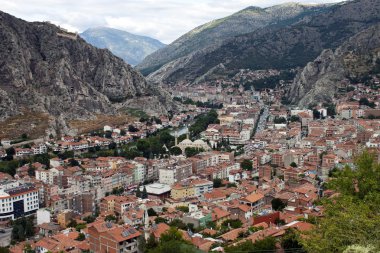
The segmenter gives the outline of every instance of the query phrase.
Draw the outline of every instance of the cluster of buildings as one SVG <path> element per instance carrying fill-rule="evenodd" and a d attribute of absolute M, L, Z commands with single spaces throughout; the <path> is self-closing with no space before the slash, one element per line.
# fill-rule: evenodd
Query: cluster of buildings
<path fill-rule="evenodd" d="M 280 103 L 284 90 L 243 91 L 241 87 L 221 88 L 223 83 L 214 86 L 203 85 L 175 87 L 171 95 L 205 102 L 214 101 L 223 103 L 223 108 L 217 110 L 219 123 L 208 125 L 206 130 L 201 133 L 198 140 L 192 140 L 188 137 L 175 145 L 183 151 L 188 147 L 204 150 L 191 157 L 181 155 L 162 158 L 148 159 L 140 157 L 131 160 L 121 157 L 105 157 L 77 159 L 74 167 L 71 160 L 51 159 L 49 166 L 35 163 L 17 168 L 15 178 L 0 173 L 0 222 L 5 223 L 16 218 L 33 214 L 37 216 L 38 238 L 28 242 L 20 242 L 11 248 L 11 252 L 22 252 L 27 243 L 38 252 L 139 252 L 140 240 L 154 237 L 156 241 L 175 224 L 182 224 L 178 230 L 186 241 L 205 252 L 212 250 L 224 251 L 222 245 L 231 245 L 243 240 L 257 241 L 269 236 L 280 239 L 291 228 L 302 232 L 313 229 L 312 218 L 323 216 L 324 209 L 319 200 L 323 197 L 329 198 L 336 193 L 325 189 L 324 183 L 328 182 L 331 171 L 342 168 L 347 165 L 354 167 L 355 156 L 367 148 L 380 162 L 380 119 L 368 119 L 368 110 L 378 110 L 378 93 L 367 86 L 357 86 L 347 94 L 355 101 L 350 101 L 341 94 L 335 102 L 336 117 L 331 117 L 329 108 L 320 103 L 312 109 L 290 109 Z M 136 132 L 118 128 L 106 126 L 103 131 L 111 133 L 111 137 L 85 136 L 79 140 L 73 137 L 64 137 L 57 143 L 57 147 L 75 151 L 75 146 L 65 143 L 77 143 L 83 149 L 99 145 L 109 145 L 109 141 L 131 141 L 135 138 L 142 138 L 158 124 L 153 124 L 148 127 L 143 123 L 136 123 Z M 171 120 L 160 119 L 163 126 L 179 126 L 203 111 L 197 109 L 189 113 L 178 114 Z M 264 76 L 279 74 L 274 72 L 242 72 L 236 78 L 260 78 Z M 369 94 L 369 101 L 376 101 L 372 109 L 359 104 L 359 99 Z M 232 227 L 231 223 L 238 220 L 242 223 L 237 227 Z M 69 225 L 74 222 L 82 225 L 74 229 Z"/>

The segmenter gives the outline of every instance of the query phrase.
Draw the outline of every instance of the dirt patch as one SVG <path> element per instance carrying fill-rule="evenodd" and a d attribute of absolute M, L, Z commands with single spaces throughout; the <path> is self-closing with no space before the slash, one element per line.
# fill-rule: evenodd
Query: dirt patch
<path fill-rule="evenodd" d="M 29 139 L 33 139 L 45 136 L 49 123 L 49 115 L 45 113 L 28 111 L 23 111 L 22 114 L 10 117 L 4 121 L 0 122 L 0 139 L 15 139 L 19 138 L 23 133 L 27 134 Z"/>
<path fill-rule="evenodd" d="M 138 118 L 128 115 L 98 115 L 97 114 L 96 119 L 90 120 L 75 120 L 68 122 L 70 128 L 77 129 L 79 134 L 84 133 L 88 133 L 92 131 L 102 129 L 106 125 L 110 125 L 115 126 L 122 125 L 134 122 L 134 121 L 138 120 Z"/>

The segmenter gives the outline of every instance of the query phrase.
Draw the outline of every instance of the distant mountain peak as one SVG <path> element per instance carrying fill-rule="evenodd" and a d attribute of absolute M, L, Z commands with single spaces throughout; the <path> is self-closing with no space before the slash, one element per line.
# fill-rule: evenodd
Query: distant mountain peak
<path fill-rule="evenodd" d="M 129 32 L 114 28 L 100 26 L 87 29 L 79 35 L 83 38 L 89 43 L 99 48 L 105 48 L 109 49 L 112 53 L 118 56 L 131 65 L 135 65 L 142 61 L 146 56 L 165 46 L 166 45 L 157 40 L 146 36 L 139 35 L 133 34 Z"/>

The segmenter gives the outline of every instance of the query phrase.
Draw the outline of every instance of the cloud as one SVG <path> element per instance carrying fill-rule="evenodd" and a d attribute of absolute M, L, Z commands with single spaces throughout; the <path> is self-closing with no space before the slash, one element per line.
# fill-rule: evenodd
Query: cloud
<path fill-rule="evenodd" d="M 266 7 L 287 2 L 290 0 L 236 0 L 232 1 L 224 0 L 27 0 L 0 0 L 1 10 L 9 13 L 23 19 L 30 21 L 49 21 L 72 31 L 76 31 L 81 32 L 91 27 L 103 26 L 116 28 L 140 35 L 144 35 L 159 39 L 165 43 L 169 43 L 190 30 L 211 20 L 224 17 L 249 6 L 255 6 Z M 307 3 L 318 3 L 337 2 L 337 0 L 300 0 L 300 2 Z"/>

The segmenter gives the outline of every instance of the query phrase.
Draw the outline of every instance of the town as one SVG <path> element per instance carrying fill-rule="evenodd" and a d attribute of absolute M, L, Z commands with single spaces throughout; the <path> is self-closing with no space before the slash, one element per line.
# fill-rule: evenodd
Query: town
<path fill-rule="evenodd" d="M 146 116 L 125 125 L 105 125 L 102 129 L 75 136 L 48 137 L 38 143 L 28 142 L 26 135 L 12 139 L 1 139 L 0 185 L 1 205 L 0 212 L 0 246 L 10 246 L 10 252 L 146 252 L 159 246 L 158 241 L 167 240 L 169 246 L 173 237 L 185 247 L 194 248 L 202 252 L 235 252 L 237 241 L 257 245 L 264 244 L 275 249 L 289 249 L 289 241 L 293 242 L 297 231 L 304 232 L 314 228 L 316 219 L 324 215 L 324 208 L 320 200 L 337 194 L 325 187 L 334 172 L 347 166 L 354 167 L 354 158 L 365 150 L 375 155 L 380 162 L 380 105 L 379 81 L 375 75 L 364 83 L 342 82 L 337 97 L 330 103 L 310 104 L 308 108 L 294 108 L 284 101 L 287 84 L 283 79 L 272 88 L 258 88 L 241 84 L 239 80 L 258 80 L 279 75 L 278 71 L 273 70 L 252 72 L 243 70 L 230 80 L 205 82 L 194 86 L 175 85 L 170 94 L 185 109 L 180 113 L 169 116 L 152 117 Z"/>

